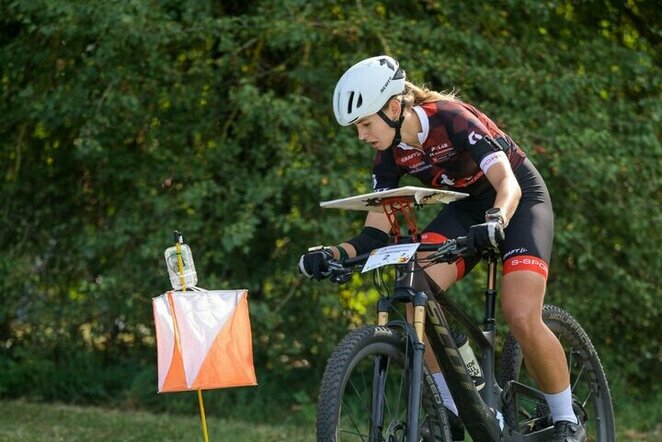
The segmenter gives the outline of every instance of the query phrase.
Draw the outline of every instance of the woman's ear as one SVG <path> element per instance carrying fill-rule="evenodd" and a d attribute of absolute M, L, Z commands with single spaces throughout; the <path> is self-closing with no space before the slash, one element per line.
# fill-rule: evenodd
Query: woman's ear
<path fill-rule="evenodd" d="M 391 119 L 396 119 L 399 117 L 401 109 L 401 103 L 399 99 L 400 98 L 392 98 L 389 100 L 389 104 L 388 106 Z"/>

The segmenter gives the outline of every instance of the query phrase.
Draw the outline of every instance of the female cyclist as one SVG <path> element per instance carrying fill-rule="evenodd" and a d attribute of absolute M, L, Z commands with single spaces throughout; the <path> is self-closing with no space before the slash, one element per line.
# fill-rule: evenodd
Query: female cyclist
<path fill-rule="evenodd" d="M 551 199 L 543 179 L 518 145 L 489 118 L 477 109 L 449 94 L 439 93 L 411 84 L 395 59 L 385 55 L 366 59 L 349 68 L 337 83 L 333 97 L 333 109 L 338 123 L 343 126 L 356 125 L 359 140 L 367 143 L 376 151 L 373 167 L 373 183 L 375 191 L 397 188 L 400 177 L 406 174 L 415 176 L 426 186 L 465 192 L 471 196 L 447 205 L 423 231 L 421 242 L 441 242 L 447 238 L 467 235 L 470 247 L 476 250 L 497 246 L 503 257 L 502 310 L 512 333 L 521 345 L 527 368 L 545 394 L 554 422 L 553 442 L 585 441 L 586 435 L 573 410 L 566 357 L 560 342 L 544 323 L 541 315 L 552 245 L 554 223 Z M 299 269 L 306 277 L 321 279 L 328 276 L 328 261 L 365 253 L 388 244 L 390 225 L 386 214 L 369 212 L 363 229 L 359 235 L 343 243 L 304 254 L 299 261 Z M 465 259 L 453 264 L 439 264 L 425 270 L 440 288 L 446 290 L 465 275 L 479 261 L 478 257 Z M 457 410 L 433 354 L 426 353 L 426 364 L 434 373 L 447 408 L 457 415 Z M 505 234 L 504 241 L 496 240 Z"/>

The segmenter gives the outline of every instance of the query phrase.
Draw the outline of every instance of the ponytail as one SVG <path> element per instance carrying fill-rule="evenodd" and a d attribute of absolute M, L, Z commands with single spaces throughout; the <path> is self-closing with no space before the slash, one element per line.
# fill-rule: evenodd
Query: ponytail
<path fill-rule="evenodd" d="M 443 100 L 450 101 L 459 101 L 454 90 L 449 93 L 445 92 L 438 92 L 430 89 L 422 85 L 418 86 L 406 81 L 405 84 L 405 89 L 402 95 L 402 100 L 404 101 L 405 107 L 411 107 L 416 105 L 420 105 L 424 103 Z"/>

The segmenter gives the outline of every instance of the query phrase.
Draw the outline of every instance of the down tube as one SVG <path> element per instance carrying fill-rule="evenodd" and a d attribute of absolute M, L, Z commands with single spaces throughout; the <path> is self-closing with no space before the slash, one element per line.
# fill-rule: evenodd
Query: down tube
<path fill-rule="evenodd" d="M 501 431 L 491 410 L 486 406 L 475 387 L 462 361 L 446 320 L 440 307 L 436 301 L 430 300 L 427 305 L 426 333 L 433 349 L 443 349 L 443 354 L 437 354 L 437 359 L 440 364 L 452 395 L 460 412 L 463 421 L 467 430 L 474 440 L 483 441 L 497 441 L 501 439 Z"/>

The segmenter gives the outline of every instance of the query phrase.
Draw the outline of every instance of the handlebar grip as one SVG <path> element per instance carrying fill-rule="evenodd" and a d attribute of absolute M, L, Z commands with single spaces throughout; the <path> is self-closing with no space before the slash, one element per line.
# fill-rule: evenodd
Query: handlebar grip
<path fill-rule="evenodd" d="M 362 264 L 369 258 L 370 254 L 370 252 L 368 253 L 362 254 L 357 256 L 340 260 L 338 261 L 345 267 L 353 267 L 357 265 Z"/>

